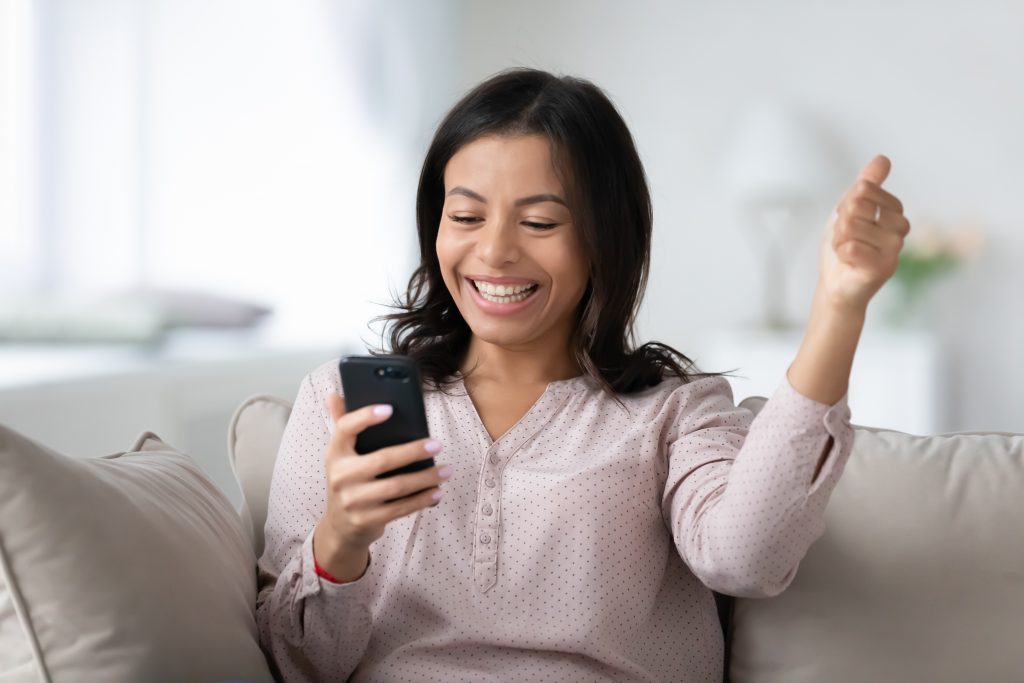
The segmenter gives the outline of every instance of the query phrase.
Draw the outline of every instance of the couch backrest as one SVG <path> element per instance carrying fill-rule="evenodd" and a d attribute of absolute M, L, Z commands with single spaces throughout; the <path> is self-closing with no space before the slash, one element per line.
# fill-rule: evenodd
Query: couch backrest
<path fill-rule="evenodd" d="M 243 522 L 250 534 L 257 558 L 262 555 L 264 544 L 264 526 L 266 519 L 272 473 L 278 450 L 292 407 L 290 401 L 267 395 L 257 395 L 247 399 L 239 406 L 231 420 L 228 432 L 228 450 L 230 463 L 243 495 L 243 503 L 240 512 Z"/>
<path fill-rule="evenodd" d="M 736 599 L 732 622 L 730 673 L 732 683 L 774 682 L 785 683 L 888 681 L 928 681 L 932 683 L 1024 680 L 1024 438 L 1022 434 L 972 433 L 926 436 L 856 427 L 853 452 L 826 509 L 826 531 L 805 556 L 791 585 L 779 596 L 766 600 Z"/>

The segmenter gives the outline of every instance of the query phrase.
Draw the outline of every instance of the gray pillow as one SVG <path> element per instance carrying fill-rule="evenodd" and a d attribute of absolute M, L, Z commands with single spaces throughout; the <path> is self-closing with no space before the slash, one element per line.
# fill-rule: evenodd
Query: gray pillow
<path fill-rule="evenodd" d="M 117 682 L 273 680 L 259 646 L 254 610 L 256 591 L 255 556 L 250 540 L 230 502 L 187 456 L 175 451 L 150 432 L 142 435 L 130 451 L 91 459 L 68 458 L 0 425 L 0 681 Z"/>

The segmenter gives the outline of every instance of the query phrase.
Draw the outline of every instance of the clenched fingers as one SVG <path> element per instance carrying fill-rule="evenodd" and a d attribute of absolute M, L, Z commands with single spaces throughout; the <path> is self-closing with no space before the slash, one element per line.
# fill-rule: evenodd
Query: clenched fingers
<path fill-rule="evenodd" d="M 336 490 L 346 485 L 375 480 L 381 474 L 430 457 L 440 451 L 440 443 L 431 439 L 422 439 L 411 442 L 378 450 L 371 453 L 349 457 L 341 457 L 327 464 L 329 486 Z M 395 475 L 399 477 L 406 475 Z"/>
<path fill-rule="evenodd" d="M 357 484 L 342 490 L 339 501 L 342 507 L 348 512 L 380 506 L 428 489 L 436 489 L 450 478 L 451 468 L 445 464 L 426 469 L 378 480 L 376 479 Z"/>
<path fill-rule="evenodd" d="M 350 516 L 353 524 L 362 527 L 367 527 L 373 525 L 384 525 L 394 520 L 433 505 L 443 496 L 443 492 L 436 488 L 432 488 L 413 496 L 374 507 L 356 510 Z"/>

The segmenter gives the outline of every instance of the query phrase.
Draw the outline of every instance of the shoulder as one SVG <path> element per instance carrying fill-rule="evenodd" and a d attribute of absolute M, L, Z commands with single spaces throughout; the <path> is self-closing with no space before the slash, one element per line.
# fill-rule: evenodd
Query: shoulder
<path fill-rule="evenodd" d="M 615 395 L 627 410 L 629 420 L 658 435 L 662 441 L 672 441 L 684 434 L 716 424 L 730 422 L 743 429 L 749 421 L 749 416 L 739 414 L 747 411 L 734 405 L 732 386 L 725 377 L 716 375 L 691 378 L 687 380 L 674 376 L 667 376 L 657 385 L 633 393 Z M 607 401 L 614 402 L 614 398 L 606 397 Z"/>
<path fill-rule="evenodd" d="M 301 381 L 294 401 L 292 405 L 292 415 L 318 415 L 326 425 L 330 421 L 325 401 L 327 396 L 332 392 L 341 395 L 341 388 L 340 377 L 338 373 L 338 358 L 324 363 L 307 373 Z"/>
<path fill-rule="evenodd" d="M 309 372 L 303 382 L 316 396 L 325 397 L 330 393 L 343 394 L 338 366 L 341 358 L 335 358 L 320 365 Z"/>
<path fill-rule="evenodd" d="M 724 376 L 699 376 L 685 380 L 677 376 L 664 376 L 660 384 L 627 394 L 617 394 L 618 399 L 627 405 L 644 405 L 661 409 L 694 409 L 709 401 L 719 405 L 723 402 L 733 403 L 733 393 L 731 385 Z"/>

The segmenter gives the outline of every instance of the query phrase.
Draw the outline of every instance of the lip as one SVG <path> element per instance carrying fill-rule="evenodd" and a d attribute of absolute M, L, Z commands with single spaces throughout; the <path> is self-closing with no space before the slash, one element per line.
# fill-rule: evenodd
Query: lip
<path fill-rule="evenodd" d="M 535 300 L 539 299 L 538 294 L 541 288 L 539 284 L 527 298 L 521 301 L 507 304 L 491 302 L 484 298 L 473 284 L 469 276 L 468 276 L 464 278 L 465 288 L 469 290 L 469 295 L 476 307 L 486 314 L 499 316 L 516 314 L 529 307 Z M 513 284 L 531 284 L 531 281 L 517 280 L 513 278 L 505 278 Z M 508 284 L 510 283 L 488 279 L 486 281 L 498 284 Z"/>

